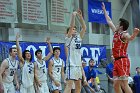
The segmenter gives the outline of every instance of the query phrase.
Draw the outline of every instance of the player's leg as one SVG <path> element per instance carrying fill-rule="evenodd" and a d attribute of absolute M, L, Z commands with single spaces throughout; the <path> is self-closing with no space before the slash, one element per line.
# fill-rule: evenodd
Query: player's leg
<path fill-rule="evenodd" d="M 119 79 L 119 75 L 120 71 L 119 73 L 119 68 L 120 64 L 119 66 L 120 61 L 119 60 L 115 60 L 114 62 L 113 75 L 113 80 L 114 78 L 113 82 L 114 81 L 113 85 L 115 93 L 122 93 L 121 85 L 121 81 Z"/>
<path fill-rule="evenodd" d="M 72 80 L 67 80 L 66 82 L 66 86 L 64 90 L 64 93 L 71 93 L 72 86 L 74 81 Z M 75 91 L 75 93 L 76 93 L 76 92 Z"/>
<path fill-rule="evenodd" d="M 115 93 L 122 93 L 121 85 L 121 81 L 117 79 L 117 76 L 114 80 L 114 85 L 113 83 Z"/>
<path fill-rule="evenodd" d="M 74 81 L 75 85 L 75 93 L 80 93 L 81 91 L 81 85 L 82 75 L 82 71 L 83 71 L 82 67 L 75 67 L 74 69 L 76 74 L 75 77 L 75 83 Z"/>
<path fill-rule="evenodd" d="M 73 81 L 75 82 L 75 93 L 80 93 L 81 91 L 81 80 L 77 80 Z"/>
<path fill-rule="evenodd" d="M 132 91 L 128 84 L 128 77 L 130 73 L 130 62 L 128 58 L 122 58 L 121 61 L 120 76 L 122 77 L 120 77 L 121 83 L 121 85 L 123 89 L 125 92 L 126 93 L 132 93 Z"/>
<path fill-rule="evenodd" d="M 121 80 L 121 85 L 122 87 L 125 92 L 126 93 L 132 93 L 132 91 L 128 84 L 128 80 Z"/>

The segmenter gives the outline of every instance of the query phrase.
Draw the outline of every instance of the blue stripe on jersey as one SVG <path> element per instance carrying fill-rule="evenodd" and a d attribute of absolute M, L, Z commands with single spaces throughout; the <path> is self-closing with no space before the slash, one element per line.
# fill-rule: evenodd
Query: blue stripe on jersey
<path fill-rule="evenodd" d="M 68 79 L 70 79 L 70 47 L 68 47 Z"/>

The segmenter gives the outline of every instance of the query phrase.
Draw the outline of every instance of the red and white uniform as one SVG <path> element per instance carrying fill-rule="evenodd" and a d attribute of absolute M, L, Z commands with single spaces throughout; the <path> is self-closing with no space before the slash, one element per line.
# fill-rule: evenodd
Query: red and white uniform
<path fill-rule="evenodd" d="M 129 60 L 127 56 L 127 52 L 128 42 L 124 42 L 121 38 L 123 33 L 127 33 L 128 32 L 124 31 L 119 33 L 117 32 L 115 32 L 113 40 L 113 45 L 112 49 L 113 55 L 115 59 L 114 63 L 113 76 L 128 76 L 130 72 L 129 69 L 130 71 L 130 64 Z"/>

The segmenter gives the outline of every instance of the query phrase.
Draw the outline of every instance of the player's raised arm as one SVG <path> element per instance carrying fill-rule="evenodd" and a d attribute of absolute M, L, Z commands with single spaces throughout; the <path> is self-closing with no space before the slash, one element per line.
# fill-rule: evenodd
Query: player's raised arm
<path fill-rule="evenodd" d="M 53 54 L 53 50 L 51 45 L 50 38 L 48 37 L 46 38 L 46 42 L 48 45 L 49 49 L 49 53 L 43 58 L 46 62 L 47 59 L 48 61 L 49 59 L 52 55 Z"/>
<path fill-rule="evenodd" d="M 132 35 L 127 34 L 129 33 L 124 33 L 122 36 L 122 38 L 126 39 L 126 41 L 130 41 L 134 40 L 137 35 L 139 34 L 140 30 L 140 29 L 136 28 L 135 27 Z"/>
<path fill-rule="evenodd" d="M 73 32 L 74 27 L 75 29 L 75 19 L 77 12 L 76 11 L 72 13 L 71 21 L 69 30 L 67 34 L 68 37 L 72 37 L 71 36 Z"/>
<path fill-rule="evenodd" d="M 108 14 L 106 10 L 105 5 L 106 4 L 102 3 L 102 9 L 103 9 L 106 20 L 109 26 L 112 30 L 114 33 L 116 30 L 116 28 Z"/>
<path fill-rule="evenodd" d="M 77 15 L 79 16 L 81 27 L 82 25 L 82 29 L 80 33 L 81 38 L 83 38 L 86 31 L 86 25 L 82 15 L 82 13 L 80 9 L 78 10 L 77 11 Z"/>
<path fill-rule="evenodd" d="M 18 32 L 16 35 L 16 43 L 17 51 L 19 59 L 20 60 L 22 64 L 24 64 L 24 60 L 22 56 L 22 53 L 20 49 L 19 40 L 20 36 Z"/>

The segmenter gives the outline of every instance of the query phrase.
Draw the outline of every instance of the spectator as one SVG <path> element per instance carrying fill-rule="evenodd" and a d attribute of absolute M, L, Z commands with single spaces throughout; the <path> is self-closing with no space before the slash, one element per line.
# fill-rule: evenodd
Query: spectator
<path fill-rule="evenodd" d="M 137 72 L 133 79 L 134 81 L 134 86 L 135 90 L 134 88 L 135 92 L 133 93 L 140 93 L 140 67 L 138 67 L 137 66 L 136 71 Z"/>
<path fill-rule="evenodd" d="M 111 57 L 111 61 L 106 67 L 106 72 L 108 79 L 108 93 L 114 93 L 113 86 L 113 67 L 114 67 L 113 63 L 114 59 L 113 54 Z"/>

